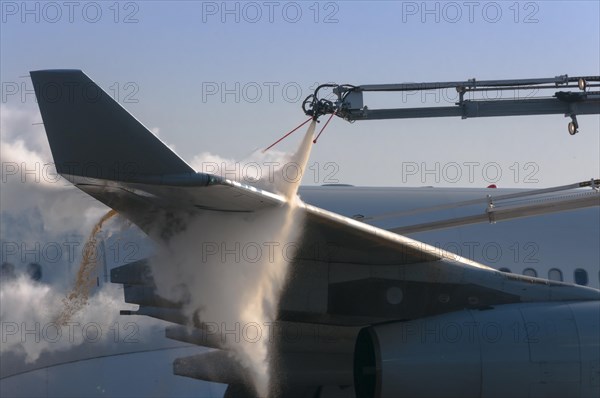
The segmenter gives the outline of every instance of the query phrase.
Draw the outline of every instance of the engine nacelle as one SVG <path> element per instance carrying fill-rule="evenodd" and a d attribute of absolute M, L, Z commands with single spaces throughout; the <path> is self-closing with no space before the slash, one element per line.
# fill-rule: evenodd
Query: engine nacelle
<path fill-rule="evenodd" d="M 527 303 L 505 305 L 486 310 L 472 310 L 456 312 L 413 321 L 384 324 L 365 328 L 358 334 L 354 359 L 354 380 L 357 397 L 597 397 L 600 390 L 600 300 L 587 302 Z"/>

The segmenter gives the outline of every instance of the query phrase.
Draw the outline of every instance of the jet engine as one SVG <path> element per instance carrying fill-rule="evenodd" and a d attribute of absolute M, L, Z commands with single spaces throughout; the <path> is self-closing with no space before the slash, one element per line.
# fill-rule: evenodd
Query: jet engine
<path fill-rule="evenodd" d="M 354 357 L 354 381 L 357 397 L 591 397 L 597 397 L 600 390 L 600 300 L 583 302 L 527 303 L 503 305 L 488 309 L 460 311 L 411 321 L 374 325 L 361 330 L 357 338 Z"/>

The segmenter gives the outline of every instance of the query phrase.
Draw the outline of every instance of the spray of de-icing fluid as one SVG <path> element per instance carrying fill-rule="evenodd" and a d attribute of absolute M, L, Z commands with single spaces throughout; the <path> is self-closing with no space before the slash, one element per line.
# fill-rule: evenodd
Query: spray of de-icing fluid
<path fill-rule="evenodd" d="M 90 291 L 94 283 L 94 272 L 97 265 L 96 250 L 97 236 L 105 222 L 117 214 L 116 210 L 110 210 L 95 224 L 85 245 L 83 256 L 72 291 L 62 300 L 63 306 L 61 313 L 58 316 L 56 322 L 58 325 L 65 326 L 72 318 L 78 312 L 87 305 Z"/>
<path fill-rule="evenodd" d="M 257 396 L 268 396 L 270 388 L 270 326 L 276 319 L 280 295 L 284 287 L 293 250 L 298 247 L 302 229 L 302 215 L 298 208 L 299 199 L 297 195 L 300 178 L 288 181 L 282 173 L 277 173 L 271 189 L 285 197 L 286 203 L 280 207 L 268 209 L 246 214 L 219 212 L 206 212 L 190 220 L 185 231 L 171 238 L 168 243 L 150 263 L 158 292 L 163 297 L 183 303 L 183 310 L 192 325 L 207 324 L 218 325 L 224 345 L 250 376 Z M 316 123 L 312 121 L 296 153 L 286 159 L 303 172 L 311 151 Z"/>

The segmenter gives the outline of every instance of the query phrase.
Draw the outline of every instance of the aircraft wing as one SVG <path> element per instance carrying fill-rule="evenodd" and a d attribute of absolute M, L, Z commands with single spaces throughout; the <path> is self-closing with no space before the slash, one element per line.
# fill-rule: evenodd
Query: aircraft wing
<path fill-rule="evenodd" d="M 118 212 L 147 232 L 161 224 L 163 229 L 159 235 L 167 240 L 190 215 L 200 212 L 250 213 L 285 204 L 285 199 L 281 195 L 213 175 L 196 172 L 80 70 L 46 70 L 30 72 L 57 171 L 77 187 Z M 542 300 L 598 298 L 598 291 L 517 275 L 509 275 L 409 238 L 306 204 L 300 204 L 301 211 L 305 213 L 302 247 L 319 247 L 319 250 L 299 250 L 294 269 L 320 275 L 326 284 L 320 303 L 308 309 L 301 304 L 309 298 L 289 298 L 291 310 L 282 312 L 299 321 L 316 317 L 331 322 L 346 322 L 354 316 L 352 305 L 337 312 L 331 309 L 339 307 L 347 295 L 351 303 L 356 297 L 352 289 L 384 289 L 391 282 L 401 284 L 402 304 L 389 311 L 362 311 L 351 323 L 361 323 L 367 319 L 378 320 L 411 318 L 461 308 L 530 300 Z M 377 306 L 377 300 L 368 297 L 359 307 Z M 460 300 L 444 301 L 448 291 L 460 296 Z M 160 223 L 166 216 L 182 222 Z"/>

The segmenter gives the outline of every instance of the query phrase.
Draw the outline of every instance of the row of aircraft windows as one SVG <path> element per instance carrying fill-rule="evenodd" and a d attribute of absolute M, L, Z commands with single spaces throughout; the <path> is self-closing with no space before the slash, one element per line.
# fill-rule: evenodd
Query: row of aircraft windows
<path fill-rule="evenodd" d="M 587 286 L 589 282 L 587 270 L 580 268 L 574 269 L 574 282 L 579 285 Z M 548 279 L 561 282 L 564 281 L 561 269 L 553 268 L 548 271 Z M 523 270 L 523 275 L 533 277 L 537 277 L 538 275 L 537 271 L 532 268 L 527 268 Z M 503 267 L 498 270 L 509 273 L 512 271 L 508 268 Z M 600 280 L 600 273 L 599 278 Z"/>

